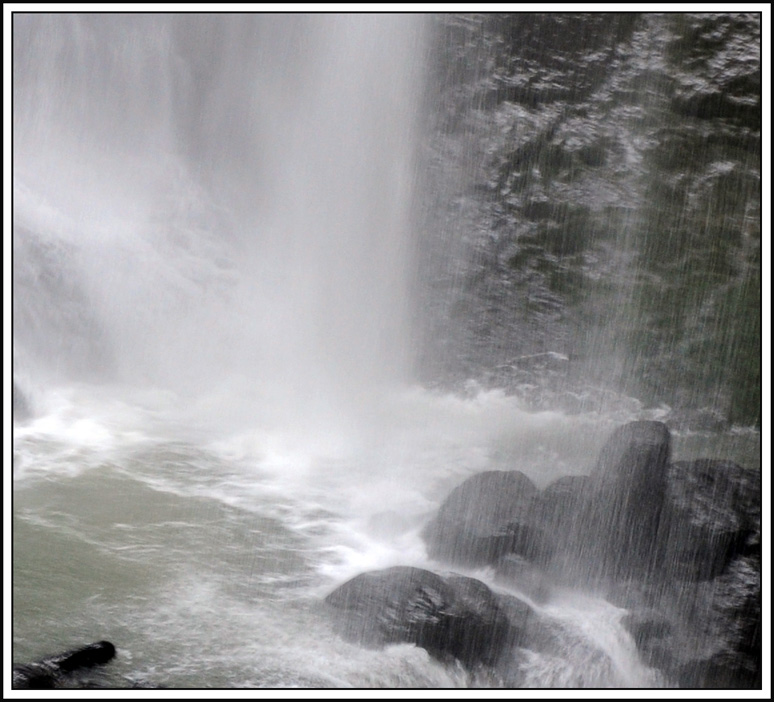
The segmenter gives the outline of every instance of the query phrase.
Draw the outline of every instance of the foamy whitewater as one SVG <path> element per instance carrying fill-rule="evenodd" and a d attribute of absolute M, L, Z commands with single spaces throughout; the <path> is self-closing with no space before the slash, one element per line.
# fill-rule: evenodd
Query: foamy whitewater
<path fill-rule="evenodd" d="M 634 399 L 610 404 L 589 415 L 530 411 L 518 398 L 474 385 L 457 394 L 420 387 L 412 378 L 413 215 L 426 29 L 420 16 L 18 15 L 14 18 L 14 143 L 13 378 L 19 401 L 13 431 L 13 659 L 21 662 L 102 638 L 116 643 L 118 658 L 94 676 L 102 686 L 186 688 L 458 687 L 498 685 L 432 659 L 424 650 L 406 644 L 373 651 L 344 642 L 331 630 L 321 598 L 358 572 L 400 564 L 449 570 L 429 560 L 418 531 L 453 487 L 480 470 L 520 469 L 542 487 L 558 476 L 588 472 L 610 431 L 630 419 L 659 419 L 668 408 L 645 410 Z M 624 612 L 592 594 L 569 591 L 537 608 L 564 634 L 554 655 L 526 651 L 519 661 L 527 687 L 658 687 L 660 675 L 644 666 L 620 620 Z M 749 465 L 756 457 L 755 437 L 675 435 L 675 456 L 692 458 L 708 446 Z M 486 570 L 469 573 L 498 588 Z"/>

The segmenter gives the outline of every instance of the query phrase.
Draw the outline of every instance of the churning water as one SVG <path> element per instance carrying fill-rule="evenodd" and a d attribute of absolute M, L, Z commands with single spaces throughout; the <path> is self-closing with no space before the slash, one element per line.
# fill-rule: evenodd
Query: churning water
<path fill-rule="evenodd" d="M 418 529 L 453 487 L 481 469 L 520 469 L 542 486 L 559 476 L 587 472 L 612 428 L 632 418 L 659 418 L 664 408 L 647 410 L 630 398 L 582 413 L 531 410 L 515 396 L 471 384 L 457 395 L 414 384 L 415 218 L 427 26 L 419 15 L 24 15 L 14 17 L 13 364 L 16 421 L 13 439 L 13 655 L 20 662 L 100 638 L 115 642 L 119 655 L 98 680 L 109 687 L 462 687 L 483 682 L 408 645 L 373 651 L 346 644 L 331 631 L 321 607 L 322 597 L 343 580 L 367 569 L 399 564 L 430 567 Z M 564 636 L 555 654 L 525 653 L 523 679 L 528 687 L 658 687 L 660 675 L 644 666 L 620 621 L 622 610 L 576 592 L 542 607 Z M 757 436 L 738 433 L 676 437 L 676 457 L 708 453 L 757 467 Z"/>

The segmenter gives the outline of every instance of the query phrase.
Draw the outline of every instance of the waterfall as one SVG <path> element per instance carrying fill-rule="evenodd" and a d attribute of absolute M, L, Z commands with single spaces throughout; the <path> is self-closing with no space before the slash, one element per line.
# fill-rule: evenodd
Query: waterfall
<path fill-rule="evenodd" d="M 397 15 L 85 15 L 21 15 L 14 18 L 15 348 L 19 367 L 37 366 L 36 373 L 154 385 L 196 397 L 224 381 L 256 390 L 289 407 L 319 404 L 316 410 L 341 412 L 367 405 L 378 388 L 408 379 L 411 357 L 408 305 L 412 241 L 412 218 L 422 47 L 421 18 Z"/>
<path fill-rule="evenodd" d="M 655 591 L 593 571 L 610 523 L 592 494 L 574 526 L 572 509 L 608 437 L 625 422 L 663 423 L 671 454 L 660 468 L 710 454 L 706 466 L 760 468 L 760 433 L 752 427 L 759 316 L 745 314 L 760 282 L 760 242 L 754 64 L 737 40 L 755 25 L 754 17 L 695 16 L 622 14 L 15 13 L 13 22 L 13 410 L 14 661 L 33 663 L 93 641 L 110 641 L 117 653 L 108 668 L 53 682 L 72 687 L 250 688 L 255 687 L 648 687 L 714 679 L 715 649 L 745 641 L 756 616 L 756 515 L 744 515 L 744 553 L 722 577 Z M 353 577 L 394 566 L 425 571 L 460 595 L 453 618 L 488 591 L 504 645 L 479 670 L 442 656 L 444 642 L 386 636 L 387 648 L 371 649 L 337 635 L 323 603 Z M 542 526 L 495 534 L 497 562 L 444 560 L 452 550 L 431 551 L 426 529 L 454 489 L 483 473 L 517 472 L 534 493 L 528 512 L 545 500 Z M 552 562 L 508 552 L 547 523 L 561 546 Z M 717 121 L 705 114 L 716 98 L 727 112 Z M 691 54 L 711 28 L 722 37 Z M 729 85 L 701 73 L 720 65 Z M 686 423 L 672 409 L 673 397 L 686 404 Z M 739 609 L 743 621 L 731 632 L 725 624 Z M 716 405 L 692 409 L 715 393 Z M 438 604 L 433 592 L 418 607 Z"/>

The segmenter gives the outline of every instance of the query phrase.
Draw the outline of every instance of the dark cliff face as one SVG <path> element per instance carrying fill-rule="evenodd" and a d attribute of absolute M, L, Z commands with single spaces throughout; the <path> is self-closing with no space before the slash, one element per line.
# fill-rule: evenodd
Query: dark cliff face
<path fill-rule="evenodd" d="M 560 373 L 543 372 L 544 379 L 574 384 L 592 381 L 651 402 L 681 407 L 713 406 L 728 422 L 757 423 L 760 407 L 760 199 L 761 133 L 760 17 L 756 14 L 503 13 L 437 16 L 433 93 L 428 99 L 433 117 L 425 156 L 431 180 L 422 242 L 428 334 L 426 371 L 429 376 L 476 377 L 513 388 L 523 382 L 523 357 L 552 350 L 570 359 Z"/>

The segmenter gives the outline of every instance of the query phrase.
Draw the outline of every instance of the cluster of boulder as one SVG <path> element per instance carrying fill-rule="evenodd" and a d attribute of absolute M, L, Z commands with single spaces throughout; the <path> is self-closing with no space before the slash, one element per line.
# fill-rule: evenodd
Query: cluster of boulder
<path fill-rule="evenodd" d="M 658 670 L 668 686 L 754 689 L 761 686 L 761 475 L 729 461 L 705 460 L 670 462 L 670 431 L 660 422 L 640 421 L 624 425 L 612 433 L 590 475 L 564 476 L 541 491 L 520 471 L 491 471 L 475 475 L 453 490 L 421 532 L 431 559 L 462 569 L 489 567 L 507 595 L 471 577 L 438 574 L 420 568 L 400 567 L 364 573 L 336 588 L 326 599 L 341 634 L 368 647 L 411 642 L 441 661 L 455 660 L 471 671 L 492 668 L 507 686 L 521 685 L 513 658 L 521 651 L 549 650 L 552 641 L 551 626 L 540 613 L 540 603 L 549 600 L 557 585 L 596 593 L 627 612 L 621 621 L 633 638 L 643 664 Z"/>

